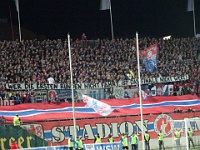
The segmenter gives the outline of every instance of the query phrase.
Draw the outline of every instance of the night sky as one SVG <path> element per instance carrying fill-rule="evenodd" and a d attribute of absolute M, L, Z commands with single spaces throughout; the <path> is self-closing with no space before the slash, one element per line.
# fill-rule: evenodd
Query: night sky
<path fill-rule="evenodd" d="M 66 38 L 68 31 L 72 38 L 80 38 L 82 33 L 86 33 L 88 39 L 105 38 L 111 38 L 110 23 L 110 14 L 109 10 L 103 11 L 99 11 L 100 0 L 19 0 L 20 6 L 21 27 L 31 31 L 38 35 L 43 35 L 48 38 L 53 39 L 62 38 Z M 112 0 L 112 10 L 114 31 L 115 37 L 130 37 L 134 36 L 137 30 L 140 36 L 160 37 L 168 35 L 171 35 L 175 37 L 186 37 L 194 35 L 193 28 L 193 19 L 192 12 L 186 12 L 187 4 L 187 0 Z M 0 18 L 9 18 L 9 6 L 11 7 L 12 19 L 14 25 L 17 25 L 17 15 L 14 0 L 0 0 Z M 200 0 L 195 0 L 196 27 L 197 33 L 200 33 Z"/>

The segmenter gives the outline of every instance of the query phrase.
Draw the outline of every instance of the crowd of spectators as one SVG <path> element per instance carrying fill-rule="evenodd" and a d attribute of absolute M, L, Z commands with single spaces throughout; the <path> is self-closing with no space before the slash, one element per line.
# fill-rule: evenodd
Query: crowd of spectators
<path fill-rule="evenodd" d="M 5 90 L 5 88 L 2 84 L 0 87 L 0 100 L 14 100 L 15 102 L 15 104 L 26 103 L 34 103 L 36 101 L 35 98 L 34 92 L 30 90 L 26 91 L 17 91 L 9 90 Z"/>
<path fill-rule="evenodd" d="M 0 81 L 2 84 L 7 83 L 33 83 L 35 82 L 48 83 L 48 78 L 53 76 L 55 83 L 70 83 L 70 75 L 69 58 L 67 40 L 48 40 L 40 41 L 36 39 L 31 40 L 24 40 L 20 43 L 18 40 L 12 41 L 0 41 Z M 73 76 L 73 83 L 95 83 L 111 81 L 127 80 L 138 77 L 137 68 L 136 46 L 135 39 L 127 39 L 114 39 L 116 40 L 101 39 L 93 40 L 92 42 L 86 39 L 71 41 Z M 167 40 L 146 37 L 146 38 L 139 38 L 139 49 L 142 50 L 154 44 L 158 44 L 159 48 L 157 58 L 157 71 L 153 73 L 148 72 L 142 62 L 140 60 L 141 72 L 141 78 L 149 77 L 170 76 L 184 75 L 188 73 L 189 79 L 183 84 L 187 83 L 194 85 L 199 84 L 200 70 L 199 60 L 200 44 L 200 39 L 196 38 L 174 38 Z"/>

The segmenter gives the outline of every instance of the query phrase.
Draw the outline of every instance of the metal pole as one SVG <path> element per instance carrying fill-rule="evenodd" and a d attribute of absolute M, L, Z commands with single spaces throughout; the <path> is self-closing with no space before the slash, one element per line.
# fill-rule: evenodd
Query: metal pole
<path fill-rule="evenodd" d="M 111 25 L 111 31 L 112 39 L 114 39 L 114 35 L 113 26 L 112 14 L 111 5 L 111 0 L 109 0 L 110 4 L 110 13 Z"/>
<path fill-rule="evenodd" d="M 188 131 L 187 120 L 189 119 L 185 118 L 184 119 L 185 127 L 186 141 L 186 149 L 189 150 L 189 143 L 187 143 L 191 141 L 188 141 Z"/>
<path fill-rule="evenodd" d="M 193 1 L 193 19 L 194 31 L 194 35 L 196 38 L 196 28 L 195 15 L 195 11 L 194 4 L 194 0 Z"/>
<path fill-rule="evenodd" d="M 140 69 L 139 54 L 139 45 L 138 38 L 138 34 L 136 31 L 136 41 L 137 55 L 137 60 L 138 74 L 138 78 L 139 88 L 139 92 L 140 106 L 140 111 L 141 121 L 141 125 L 142 139 L 142 149 L 145 150 L 144 139 L 144 132 L 143 125 L 144 127 L 143 118 L 143 113 L 142 104 L 141 89 L 141 82 L 140 73 Z"/>
<path fill-rule="evenodd" d="M 71 83 L 71 87 L 72 101 L 73 116 L 74 131 L 74 137 L 76 141 L 77 138 L 76 126 L 76 122 L 75 107 L 74 96 L 73 81 L 72 65 L 71 54 L 70 39 L 70 35 L 68 33 L 68 45 L 69 55 L 70 69 L 70 73 Z"/>

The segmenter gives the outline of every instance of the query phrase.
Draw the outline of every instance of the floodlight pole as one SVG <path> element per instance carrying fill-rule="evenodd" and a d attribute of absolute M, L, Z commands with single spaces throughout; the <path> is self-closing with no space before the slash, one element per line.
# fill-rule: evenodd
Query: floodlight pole
<path fill-rule="evenodd" d="M 142 135 L 141 133 L 142 137 L 142 150 L 145 150 L 144 137 L 144 132 L 143 125 L 144 127 L 143 119 L 143 115 L 142 102 L 141 87 L 141 83 L 140 72 L 140 68 L 139 53 L 139 45 L 138 38 L 138 34 L 136 31 L 136 42 L 137 56 L 137 61 L 138 73 L 138 77 L 139 89 L 139 93 L 140 105 L 140 109 L 141 123 L 141 129 Z"/>
<path fill-rule="evenodd" d="M 70 40 L 70 36 L 68 33 L 68 44 L 69 56 L 70 68 L 70 72 L 71 86 L 72 101 L 73 116 L 74 131 L 74 139 L 76 140 L 77 139 L 76 124 L 76 119 L 75 108 L 74 93 L 73 84 L 73 80 L 72 65 L 71 53 Z"/>

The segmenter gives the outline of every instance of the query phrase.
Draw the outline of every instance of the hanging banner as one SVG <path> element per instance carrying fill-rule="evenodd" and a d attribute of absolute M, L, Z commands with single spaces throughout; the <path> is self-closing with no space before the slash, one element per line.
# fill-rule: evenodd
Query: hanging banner
<path fill-rule="evenodd" d="M 42 90 L 46 89 L 50 90 L 65 89 L 71 89 L 71 87 L 69 84 L 61 83 L 55 84 L 37 83 L 30 84 L 26 83 L 7 83 L 6 85 L 6 89 L 19 90 L 37 89 Z M 130 86 L 134 85 L 138 85 L 138 79 L 133 79 L 131 80 L 125 80 L 117 82 L 112 81 L 114 82 L 96 83 L 88 83 L 74 84 L 74 89 L 93 89 L 110 88 L 115 86 L 116 87 Z M 141 79 L 141 84 L 149 84 L 164 83 L 182 81 L 184 81 L 189 79 L 189 77 L 188 75 L 184 75 L 182 76 L 169 76 L 165 77 L 149 78 Z"/>

